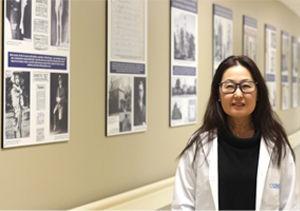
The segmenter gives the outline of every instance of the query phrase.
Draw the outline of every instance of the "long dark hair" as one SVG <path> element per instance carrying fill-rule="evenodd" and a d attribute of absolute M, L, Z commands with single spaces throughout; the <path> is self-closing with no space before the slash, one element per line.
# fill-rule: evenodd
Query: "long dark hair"
<path fill-rule="evenodd" d="M 252 120 L 255 126 L 259 128 L 264 139 L 268 147 L 270 147 L 272 143 L 274 144 L 272 156 L 272 161 L 280 167 L 282 157 L 286 155 L 287 147 L 291 152 L 295 160 L 295 155 L 288 140 L 286 132 L 282 126 L 278 117 L 271 107 L 269 99 L 268 89 L 264 80 L 256 64 L 248 56 L 230 56 L 221 63 L 217 69 L 211 85 L 211 91 L 209 99 L 203 120 L 203 124 L 193 135 L 180 155 L 181 156 L 191 147 L 196 143 L 196 148 L 193 163 L 196 159 L 197 154 L 204 144 L 210 143 L 213 139 L 215 134 L 215 130 L 220 131 L 226 130 L 227 125 L 226 121 L 227 115 L 223 110 L 219 100 L 219 84 L 225 71 L 229 68 L 235 66 L 240 65 L 246 68 L 251 74 L 255 82 L 258 82 L 257 87 L 257 101 L 256 106 L 252 114 Z M 204 133 L 206 134 L 207 142 L 203 144 L 203 138 L 200 138 L 200 134 Z"/>

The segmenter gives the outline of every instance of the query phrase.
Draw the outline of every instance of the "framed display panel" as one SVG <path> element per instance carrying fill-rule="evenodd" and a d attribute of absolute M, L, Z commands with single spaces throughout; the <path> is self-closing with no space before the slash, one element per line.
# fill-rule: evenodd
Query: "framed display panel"
<path fill-rule="evenodd" d="M 290 94 L 289 75 L 289 67 L 290 61 L 289 50 L 289 35 L 287 32 L 281 31 L 281 108 L 282 110 L 286 110 L 289 109 L 290 99 Z"/>
<path fill-rule="evenodd" d="M 57 142 L 69 140 L 70 104 L 70 37 L 70 0 L 3 0 L 3 23 L 2 76 L 3 80 L 2 95 L 2 147 L 6 148 L 24 146 Z"/>
<path fill-rule="evenodd" d="M 170 127 L 194 124 L 197 122 L 197 96 L 198 56 L 198 25 L 197 2 L 196 0 L 171 0 L 171 23 L 170 36 L 171 46 L 170 53 L 171 57 L 170 74 Z"/>
<path fill-rule="evenodd" d="M 297 38 L 293 36 L 292 39 L 292 77 L 292 84 L 291 86 L 292 90 L 291 94 L 292 98 L 292 108 L 294 108 L 298 107 L 298 103 L 299 99 L 297 98 L 299 97 L 298 88 L 299 84 L 298 86 L 299 81 L 298 80 L 299 62 L 299 56 L 298 43 Z"/>
<path fill-rule="evenodd" d="M 265 24 L 265 78 L 266 82 L 269 92 L 270 102 L 273 109 L 275 110 L 276 106 L 276 28 L 268 24 Z"/>
<path fill-rule="evenodd" d="M 147 1 L 135 1 L 129 0 L 119 1 L 107 0 L 107 77 L 106 104 L 106 136 L 118 135 L 137 132 L 146 131 L 147 127 Z"/>
<path fill-rule="evenodd" d="M 232 37 L 233 28 L 232 15 L 232 10 L 222 7 L 218 5 L 214 4 L 213 7 L 213 74 L 214 74 L 217 68 L 222 61 L 226 58 L 232 55 L 232 44 L 233 46 Z"/>
<path fill-rule="evenodd" d="M 300 105 L 300 38 L 298 38 L 298 105 Z"/>
<path fill-rule="evenodd" d="M 247 56 L 256 62 L 257 60 L 257 20 L 250 17 L 244 15 L 243 18 L 243 54 Z"/>

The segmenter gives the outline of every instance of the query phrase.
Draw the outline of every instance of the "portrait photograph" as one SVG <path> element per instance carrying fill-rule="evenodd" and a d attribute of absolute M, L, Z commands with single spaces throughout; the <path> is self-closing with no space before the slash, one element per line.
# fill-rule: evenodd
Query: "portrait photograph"
<path fill-rule="evenodd" d="M 146 125 L 146 78 L 144 77 L 135 77 L 134 80 L 134 126 L 139 126 Z"/>
<path fill-rule="evenodd" d="M 18 72 L 6 71 L 5 78 L 6 87 L 5 88 L 5 139 L 25 138 L 30 136 L 30 72 Z"/>
<path fill-rule="evenodd" d="M 50 76 L 51 83 L 50 84 L 50 135 L 66 133 L 68 132 L 68 114 L 69 116 L 68 106 L 69 102 L 68 101 L 68 74 L 62 73 L 51 73 Z"/>
<path fill-rule="evenodd" d="M 20 40 L 29 41 L 31 40 L 31 30 L 32 26 L 31 22 L 32 18 L 32 0 L 5 0 L 6 6 L 6 17 L 4 21 L 5 31 L 5 35 L 6 39 Z"/>
<path fill-rule="evenodd" d="M 69 4 L 69 0 L 51 0 L 51 46 L 69 47 L 70 27 L 70 23 Z"/>

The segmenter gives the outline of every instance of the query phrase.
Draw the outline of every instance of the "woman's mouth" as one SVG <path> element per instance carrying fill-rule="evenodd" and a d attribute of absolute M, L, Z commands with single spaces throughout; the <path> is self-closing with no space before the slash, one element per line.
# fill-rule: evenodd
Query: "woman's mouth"
<path fill-rule="evenodd" d="M 237 108 L 240 108 L 245 106 L 245 104 L 240 102 L 234 102 L 236 103 L 232 103 L 232 107 L 233 106 Z"/>

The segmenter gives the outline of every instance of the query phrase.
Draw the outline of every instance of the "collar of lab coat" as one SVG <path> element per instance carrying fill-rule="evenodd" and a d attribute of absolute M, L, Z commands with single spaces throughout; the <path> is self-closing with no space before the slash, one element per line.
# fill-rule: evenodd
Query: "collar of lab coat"
<path fill-rule="evenodd" d="M 218 144 L 217 137 L 216 135 L 212 142 L 211 148 L 209 150 L 209 144 L 207 144 L 203 147 L 206 155 L 207 155 L 207 159 L 209 166 L 209 181 L 211 188 L 214 203 L 216 211 L 217 210 L 219 210 L 218 189 Z M 258 166 L 257 174 L 256 191 L 256 210 L 259 210 L 261 203 L 264 186 L 265 181 L 268 168 L 270 162 L 270 158 L 271 152 L 268 148 L 263 138 L 261 138 L 260 147 Z M 272 148 L 270 145 L 269 149 Z"/>

